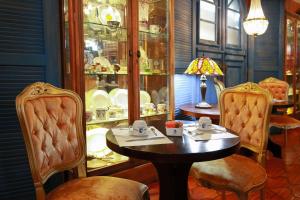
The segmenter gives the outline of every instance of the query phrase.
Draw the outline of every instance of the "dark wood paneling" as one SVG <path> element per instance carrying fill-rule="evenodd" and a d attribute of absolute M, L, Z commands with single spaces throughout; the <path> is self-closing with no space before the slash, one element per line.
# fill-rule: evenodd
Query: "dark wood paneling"
<path fill-rule="evenodd" d="M 254 75 L 255 74 L 253 81 L 256 82 L 258 82 L 268 77 L 279 77 L 279 74 L 282 72 L 270 70 L 256 70 L 258 71 L 254 71 Z"/>
<path fill-rule="evenodd" d="M 279 0 L 265 0 L 261 2 L 265 15 L 269 21 L 269 25 L 267 31 L 262 35 L 256 37 L 250 36 L 249 38 L 249 42 L 252 43 L 251 47 L 249 50 L 249 68 L 249 80 L 257 82 L 267 77 L 272 76 L 282 78 L 283 64 L 283 35 L 284 31 L 283 27 L 284 13 L 284 6 L 283 1 Z"/>
<path fill-rule="evenodd" d="M 226 71 L 226 76 L 229 77 L 231 77 L 226 79 L 226 86 L 229 87 L 236 85 L 242 82 L 241 78 L 242 76 L 242 71 L 240 66 L 236 67 L 228 67 Z"/>
<path fill-rule="evenodd" d="M 247 59 L 246 55 L 247 47 L 247 37 L 244 31 L 241 23 L 240 29 L 241 35 L 240 42 L 240 46 L 234 46 L 226 44 L 226 20 L 227 16 L 226 9 L 227 1 L 217 1 L 219 7 L 218 11 L 217 24 L 217 43 L 208 42 L 203 40 L 199 40 L 197 36 L 199 34 L 198 30 L 199 24 L 198 25 L 199 17 L 198 10 L 199 4 L 199 0 L 195 0 L 193 5 L 194 9 L 193 21 L 194 25 L 192 26 L 197 30 L 194 30 L 193 41 L 194 46 L 195 50 L 194 57 L 204 56 L 208 56 L 214 60 L 219 64 L 225 75 L 222 79 L 225 83 L 227 87 L 235 85 L 247 81 Z M 241 17 L 241 21 L 245 18 L 246 14 L 246 10 L 245 1 L 241 0 L 240 3 Z M 231 74 L 234 72 L 236 74 Z"/>

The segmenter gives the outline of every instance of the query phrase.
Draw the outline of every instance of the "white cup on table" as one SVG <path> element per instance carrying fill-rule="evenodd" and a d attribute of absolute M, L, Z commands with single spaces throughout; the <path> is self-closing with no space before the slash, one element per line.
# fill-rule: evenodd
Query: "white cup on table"
<path fill-rule="evenodd" d="M 208 117 L 200 117 L 199 120 L 199 124 L 198 124 L 200 129 L 210 129 L 212 126 L 212 120 Z"/>
<path fill-rule="evenodd" d="M 143 120 L 135 120 L 132 126 L 133 129 L 132 134 L 132 135 L 137 136 L 146 136 L 148 134 L 148 130 L 147 123 Z"/>

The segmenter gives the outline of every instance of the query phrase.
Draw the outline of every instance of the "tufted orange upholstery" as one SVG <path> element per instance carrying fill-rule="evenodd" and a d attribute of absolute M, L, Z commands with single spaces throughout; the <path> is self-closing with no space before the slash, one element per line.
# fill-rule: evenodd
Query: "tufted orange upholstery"
<path fill-rule="evenodd" d="M 288 92 L 289 86 L 287 82 L 271 77 L 259 82 L 260 86 L 270 91 L 274 99 L 284 100 L 288 101 Z M 281 128 L 285 130 L 285 145 L 287 142 L 287 130 L 295 128 L 300 127 L 300 121 L 290 116 L 288 116 L 286 112 L 283 112 L 284 115 L 278 115 L 281 113 L 274 115 L 272 115 L 270 121 L 270 126 Z"/>
<path fill-rule="evenodd" d="M 266 89 L 271 92 L 272 95 L 274 99 L 281 100 L 288 100 L 288 92 L 289 86 L 287 82 L 277 79 L 273 77 L 268 77 L 270 78 L 264 79 L 265 80 L 259 82 L 259 86 Z"/>
<path fill-rule="evenodd" d="M 204 185 L 224 190 L 230 190 L 236 192 L 240 199 L 247 199 L 249 192 L 256 189 L 262 190 L 266 181 L 267 176 L 264 168 L 266 148 L 267 146 L 269 122 L 272 105 L 272 99 L 270 93 L 254 83 L 245 83 L 232 88 L 228 88 L 222 91 L 220 97 L 220 124 L 240 136 L 241 146 L 250 150 L 256 155 L 257 162 L 247 157 L 235 154 L 222 159 L 211 161 L 194 163 L 191 169 L 190 174 L 199 180 Z"/>
<path fill-rule="evenodd" d="M 36 196 L 38 200 L 51 199 L 51 200 L 62 199 L 82 200 L 89 199 L 114 200 L 115 199 L 140 200 L 149 198 L 147 187 L 146 185 L 133 181 L 111 177 L 92 177 L 86 178 L 85 159 L 85 142 L 82 127 L 82 112 L 83 106 L 81 100 L 78 95 L 71 91 L 60 89 L 49 84 L 38 82 L 27 87 L 16 97 L 16 107 L 24 138 L 32 174 L 33 180 L 36 190 Z M 80 178 L 66 182 L 52 191 L 46 196 L 43 185 L 52 174 L 62 171 L 73 169 Z M 116 190 L 122 191 L 122 193 L 115 193 Z"/>
<path fill-rule="evenodd" d="M 76 137 L 77 133 L 75 121 L 77 111 L 76 110 L 76 102 L 69 97 L 36 97 L 38 98 L 26 101 L 24 105 L 24 116 L 27 120 L 28 131 L 29 131 L 34 151 L 39 174 L 41 177 L 45 177 L 53 168 L 63 166 L 75 160 L 80 160 L 82 153 L 78 151 L 79 147 L 78 138 Z"/>

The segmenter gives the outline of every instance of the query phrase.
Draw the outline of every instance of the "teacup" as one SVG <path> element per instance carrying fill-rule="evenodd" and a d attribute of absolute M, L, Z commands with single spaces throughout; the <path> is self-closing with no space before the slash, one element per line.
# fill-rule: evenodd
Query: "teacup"
<path fill-rule="evenodd" d="M 143 120 L 135 120 L 132 126 L 133 130 L 132 135 L 137 136 L 146 136 L 148 134 L 147 129 L 148 131 L 147 123 Z"/>
<path fill-rule="evenodd" d="M 208 117 L 200 117 L 199 122 L 199 128 L 202 129 L 210 129 L 212 126 L 212 122 L 210 118 Z"/>
<path fill-rule="evenodd" d="M 107 108 L 97 108 L 96 111 L 96 119 L 101 120 L 106 120 L 107 118 Z"/>

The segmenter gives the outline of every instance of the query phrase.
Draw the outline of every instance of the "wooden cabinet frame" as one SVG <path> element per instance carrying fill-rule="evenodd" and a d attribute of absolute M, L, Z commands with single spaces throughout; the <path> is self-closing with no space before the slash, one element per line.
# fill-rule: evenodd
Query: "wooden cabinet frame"
<path fill-rule="evenodd" d="M 299 44 L 297 36 L 300 33 L 297 29 L 297 23 L 300 23 L 300 16 L 297 15 L 293 13 L 286 12 L 285 18 L 285 22 L 284 35 L 285 36 L 284 43 L 284 70 L 283 74 L 284 76 L 284 80 L 287 81 L 292 89 L 293 94 L 288 96 L 292 96 L 292 101 L 294 105 L 293 110 L 293 114 L 297 114 L 300 110 L 299 109 L 300 103 L 299 99 L 297 101 L 297 94 L 300 99 L 300 89 L 299 87 L 298 91 L 296 86 L 300 81 L 299 77 L 300 75 L 296 70 L 297 66 L 297 60 L 299 59 L 300 53 L 300 49 L 298 49 Z M 288 19 L 292 21 L 294 25 L 293 24 L 294 31 L 293 29 L 294 34 L 293 43 L 293 48 L 291 53 L 292 59 L 291 63 L 290 63 L 287 52 L 288 51 L 287 46 L 288 43 L 287 38 L 287 21 Z M 292 82 L 288 82 L 288 76 L 291 76 L 292 80 Z M 287 73 L 289 70 L 291 74 Z M 297 105 L 298 103 L 298 107 L 297 109 Z"/>
<path fill-rule="evenodd" d="M 84 104 L 85 102 L 84 58 L 83 51 L 84 53 L 83 24 L 83 0 L 69 0 L 68 3 L 69 38 L 70 52 L 70 68 L 67 76 L 70 77 L 63 79 L 64 83 L 68 82 L 69 89 L 73 90 L 79 94 Z M 128 27 L 127 31 L 128 45 L 128 77 L 128 110 L 130 111 L 128 114 L 128 123 L 132 124 L 135 120 L 140 118 L 140 99 L 139 95 L 140 89 L 139 81 L 140 77 L 139 68 L 139 64 L 138 50 L 139 52 L 138 38 L 139 34 L 138 29 L 138 0 L 128 0 Z M 174 69 L 174 0 L 168 0 L 168 19 L 169 30 L 168 34 L 169 38 L 168 52 L 169 74 L 169 106 L 170 114 L 169 112 L 170 119 L 174 119 L 174 82 L 173 84 L 175 70 Z M 137 162 L 130 158 L 129 162 L 119 164 L 100 170 L 101 172 L 92 171 L 89 175 L 104 174 L 108 174 L 128 168 L 135 165 L 143 163 L 139 161 Z M 63 14 L 62 14 L 61 21 L 61 27 L 63 31 L 65 31 Z M 63 0 L 61 0 L 61 14 L 63 11 Z M 65 67 L 65 60 L 63 57 L 62 62 Z M 85 129 L 85 118 L 83 121 L 83 126 Z M 62 45 L 65 39 L 63 36 L 62 41 Z M 63 44 L 61 48 L 65 48 Z M 66 52 L 63 49 L 62 52 Z M 64 73 L 66 77 L 66 72 L 64 72 Z"/>

